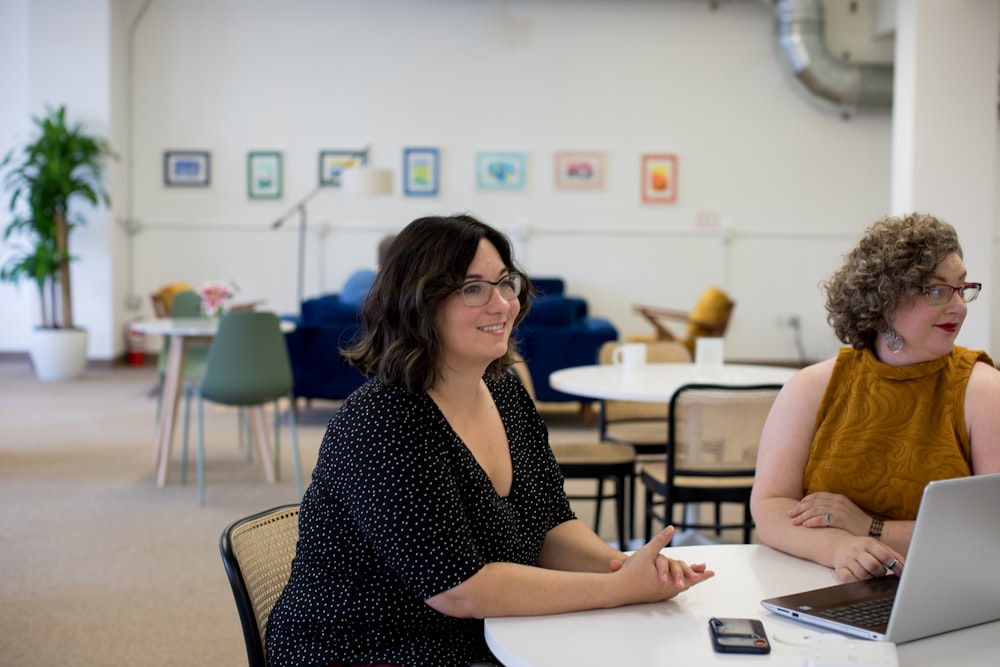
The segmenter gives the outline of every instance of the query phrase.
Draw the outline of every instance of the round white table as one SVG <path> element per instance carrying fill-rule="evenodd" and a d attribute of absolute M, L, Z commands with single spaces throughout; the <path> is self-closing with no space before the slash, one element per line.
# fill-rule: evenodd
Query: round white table
<path fill-rule="evenodd" d="M 552 373 L 549 378 L 550 385 L 559 390 L 570 394 L 598 399 L 610 399 L 657 403 L 669 403 L 674 392 L 683 385 L 693 383 L 717 384 L 729 386 L 767 384 L 784 384 L 798 369 L 788 367 L 745 364 L 724 364 L 715 371 L 706 371 L 694 363 L 650 363 L 634 371 L 625 371 L 616 365 L 606 364 L 566 368 Z"/>
<path fill-rule="evenodd" d="M 801 667 L 806 663 L 808 637 L 824 631 L 777 616 L 760 606 L 761 599 L 838 583 L 832 569 L 788 555 L 762 545 L 713 545 L 677 547 L 664 550 L 669 556 L 692 563 L 705 562 L 717 576 L 666 602 L 534 617 L 487 618 L 485 624 L 485 637 L 493 653 L 507 667 L 606 667 L 610 665 L 767 665 Z M 899 664 L 908 667 L 981 667 L 996 665 L 1000 621 L 898 645 Z M 720 654 L 713 652 L 708 631 L 708 619 L 714 616 L 759 618 L 763 621 L 772 649 L 770 655 Z"/>
<path fill-rule="evenodd" d="M 162 405 L 160 421 L 157 429 L 154 459 L 157 469 L 157 486 L 165 486 L 183 376 L 184 361 L 188 345 L 195 341 L 210 341 L 214 336 L 218 327 L 218 320 L 206 318 L 149 318 L 130 323 L 130 327 L 146 334 L 165 335 L 170 337 L 162 391 Z M 295 326 L 293 322 L 281 320 L 281 327 L 284 332 L 293 330 Z"/>

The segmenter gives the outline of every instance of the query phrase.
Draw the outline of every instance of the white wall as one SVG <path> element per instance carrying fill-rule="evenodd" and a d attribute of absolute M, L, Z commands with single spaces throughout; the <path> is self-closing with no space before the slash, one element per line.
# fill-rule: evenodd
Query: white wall
<path fill-rule="evenodd" d="M 2 0 L 0 8 L 0 87 L 4 92 L 3 111 L 0 115 L 1 146 L 3 154 L 35 136 L 31 117 L 42 115 L 47 106 L 56 107 L 66 103 L 71 122 L 81 121 L 94 133 L 106 136 L 110 133 L 110 57 L 106 48 L 111 38 L 108 0 Z M 71 235 L 70 252 L 81 259 L 72 265 L 74 323 L 89 330 L 88 357 L 110 359 L 122 345 L 113 310 L 113 262 L 111 250 L 111 224 L 108 210 L 82 207 L 76 210 L 86 218 L 86 224 Z M 6 284 L 0 285 L 0 309 L 4 314 L 0 330 L 0 349 L 26 349 L 28 333 L 40 320 L 40 305 L 34 283 L 22 283 L 16 288 Z M 9 194 L 4 193 L 0 220 L 6 225 Z"/>
<path fill-rule="evenodd" d="M 130 250 L 121 226 L 112 225 L 116 289 L 77 295 L 77 311 L 87 326 L 124 294 L 141 303 L 141 312 L 115 302 L 112 326 L 120 330 L 125 318 L 149 312 L 148 294 L 161 284 L 178 280 L 235 279 L 245 299 L 262 299 L 277 312 L 295 312 L 296 220 L 273 232 L 269 224 L 316 186 L 319 150 L 371 146 L 375 165 L 399 168 L 405 146 L 437 146 L 442 152 L 442 193 L 434 199 L 401 196 L 360 201 L 326 191 L 310 203 L 306 294 L 335 291 L 352 269 L 373 264 L 377 239 L 422 214 L 468 211 L 510 232 L 530 274 L 564 276 L 570 291 L 588 298 L 592 313 L 610 318 L 624 335 L 651 331 L 630 309 L 632 302 L 686 308 L 709 283 L 729 289 L 738 303 L 728 339 L 727 357 L 747 359 L 797 359 L 792 332 L 776 320 L 794 314 L 801 316 L 808 356 L 823 357 L 836 346 L 825 321 L 819 284 L 866 225 L 889 209 L 891 114 L 871 111 L 848 121 L 809 102 L 792 86 L 777 48 L 771 9 L 751 0 L 711 4 L 693 0 L 480 0 L 339 0 L 150 0 L 134 32 L 131 159 L 120 165 L 122 186 L 114 194 L 114 218 L 132 218 L 141 225 Z M 606 188 L 598 192 L 558 192 L 553 185 L 553 153 L 563 150 L 604 150 L 609 168 Z M 473 158 L 480 150 L 516 150 L 528 153 L 529 182 L 524 192 L 486 192 L 475 189 Z M 679 201 L 671 205 L 642 204 L 639 186 L 640 156 L 655 151 L 679 155 Z M 249 200 L 246 194 L 246 154 L 252 150 L 280 150 L 285 158 L 284 198 L 277 202 Z M 210 150 L 213 182 L 207 189 L 167 188 L 162 185 L 162 153 L 170 149 Z M 14 323 L 0 325 L 0 350 L 19 350 L 34 319 L 19 310 L 25 295 L 0 286 L 0 310 L 17 309 Z M 851 50 L 868 41 L 870 14 L 836 16 L 838 31 L 863 35 Z M 115 31 L 130 23 L 144 4 L 138 0 L 112 2 Z M 723 229 L 699 229 L 697 222 L 705 213 L 718 216 Z M 970 267 L 970 279 L 992 280 L 990 267 Z M 119 332 L 96 355 L 121 345 Z M 0 118 L 0 137 L 8 137 L 11 121 Z M 876 42 L 874 54 L 892 50 Z"/>

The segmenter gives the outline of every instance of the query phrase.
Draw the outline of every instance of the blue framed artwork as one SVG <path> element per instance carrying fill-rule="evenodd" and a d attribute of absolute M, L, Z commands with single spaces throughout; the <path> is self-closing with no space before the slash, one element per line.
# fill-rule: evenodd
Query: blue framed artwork
<path fill-rule="evenodd" d="M 164 185 L 169 186 L 206 187 L 210 184 L 210 153 L 206 151 L 165 151 L 164 156 Z"/>
<path fill-rule="evenodd" d="M 479 152 L 476 156 L 476 174 L 477 186 L 481 189 L 504 190 L 519 190 L 524 189 L 526 181 L 526 155 L 521 152 Z"/>
<path fill-rule="evenodd" d="M 405 148 L 403 155 L 403 190 L 405 196 L 437 196 L 439 192 L 439 170 L 440 154 L 437 148 Z"/>
<path fill-rule="evenodd" d="M 340 175 L 343 170 L 365 166 L 367 162 L 367 149 L 359 150 L 324 150 L 319 152 L 319 185 L 324 186 L 338 188 L 340 184 Z"/>

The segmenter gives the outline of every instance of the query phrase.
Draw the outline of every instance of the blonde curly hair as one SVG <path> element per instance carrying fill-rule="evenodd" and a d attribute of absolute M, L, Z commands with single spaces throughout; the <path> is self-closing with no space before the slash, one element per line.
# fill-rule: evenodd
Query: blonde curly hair
<path fill-rule="evenodd" d="M 951 253 L 963 254 L 956 232 L 951 225 L 927 214 L 912 213 L 901 217 L 883 217 L 870 226 L 854 249 L 845 258 L 842 267 L 825 282 L 827 320 L 839 340 L 859 350 L 873 347 L 877 335 L 891 328 L 889 317 L 900 304 L 912 298 L 929 283 L 938 265 Z"/>

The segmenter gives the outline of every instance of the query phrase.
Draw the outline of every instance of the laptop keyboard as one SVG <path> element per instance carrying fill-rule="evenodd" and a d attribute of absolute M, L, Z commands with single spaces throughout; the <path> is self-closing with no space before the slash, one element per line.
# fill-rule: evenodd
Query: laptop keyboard
<path fill-rule="evenodd" d="M 893 597 L 871 599 L 853 603 L 839 607 L 831 608 L 824 611 L 824 615 L 833 619 L 855 625 L 866 627 L 885 626 L 888 622 L 894 601 Z"/>

